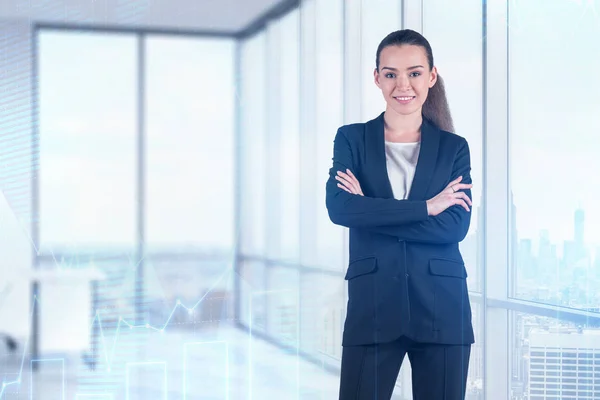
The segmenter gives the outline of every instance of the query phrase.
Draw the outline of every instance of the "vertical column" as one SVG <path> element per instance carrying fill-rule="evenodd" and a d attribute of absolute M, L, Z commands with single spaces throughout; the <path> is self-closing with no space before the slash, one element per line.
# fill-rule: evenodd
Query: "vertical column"
<path fill-rule="evenodd" d="M 493 299 L 506 300 L 508 291 L 508 270 L 509 263 L 508 220 L 509 188 L 508 175 L 508 81 L 507 0 L 483 1 L 484 20 L 486 24 L 484 61 L 485 65 L 484 76 L 484 172 L 485 236 L 484 297 Z M 509 312 L 505 309 L 491 308 L 485 307 L 484 383 L 486 399 L 508 398 L 510 382 Z"/>
<path fill-rule="evenodd" d="M 235 42 L 234 59 L 234 79 L 236 83 L 235 103 L 234 105 L 235 109 L 234 116 L 235 120 L 234 155 L 235 170 L 234 185 L 234 248 L 233 252 L 234 286 L 234 321 L 236 325 L 242 320 L 241 311 L 241 268 L 243 235 L 244 235 L 242 219 L 242 170 L 243 166 L 242 125 L 242 106 L 241 94 L 243 85 L 242 64 L 242 50 L 243 42 L 239 39 Z"/>
<path fill-rule="evenodd" d="M 316 166 L 313 160 L 316 152 L 316 111 L 315 107 L 316 89 L 315 85 L 316 71 L 316 7 L 315 0 L 306 0 L 301 3 L 300 10 L 300 58 L 299 75 L 300 83 L 299 87 L 300 97 L 300 190 L 301 197 L 300 202 L 300 261 L 302 265 L 316 265 L 316 244 L 315 240 L 316 220 L 316 205 L 311 196 L 303 195 L 312 193 L 314 189 L 315 179 L 317 175 Z"/>
<path fill-rule="evenodd" d="M 362 4 L 362 0 L 348 0 L 344 2 L 344 108 L 344 123 L 349 123 L 356 122 L 362 114 L 361 106 L 362 92 L 362 87 L 361 83 L 363 79 L 361 62 L 362 58 Z"/>
<path fill-rule="evenodd" d="M 410 29 L 414 30 L 418 32 L 423 32 L 423 0 L 402 0 L 403 4 L 402 27 L 404 29 Z"/>
<path fill-rule="evenodd" d="M 38 29 L 29 28 L 32 32 L 30 41 L 31 45 L 32 75 L 31 83 L 32 87 L 31 94 L 31 170 L 31 212 L 30 216 L 31 228 L 32 252 L 32 269 L 39 269 L 40 232 L 39 219 L 39 161 L 40 157 L 39 138 L 39 70 L 39 42 Z M 39 353 L 39 347 L 40 315 L 38 299 L 40 292 L 39 282 L 32 282 L 31 295 L 33 309 L 30 334 L 32 359 L 38 357 Z M 38 363 L 32 364 L 32 371 L 38 370 Z"/>
<path fill-rule="evenodd" d="M 280 158 L 281 122 L 281 99 L 280 79 L 281 75 L 280 54 L 281 42 L 279 32 L 279 24 L 270 22 L 267 26 L 266 51 L 266 82 L 265 87 L 266 97 L 266 155 L 267 159 L 266 168 L 266 199 L 265 203 L 266 227 L 266 253 L 268 259 L 277 259 L 281 247 L 280 234 L 280 218 L 281 214 L 280 195 L 280 169 L 281 162 Z"/>
<path fill-rule="evenodd" d="M 143 322 L 144 302 L 144 270 L 145 228 L 144 224 L 145 208 L 145 122 L 145 42 L 145 36 L 140 33 L 137 38 L 138 44 L 138 80 L 137 84 L 138 88 L 138 129 L 137 170 L 137 196 L 138 200 L 137 217 L 137 256 L 135 286 L 135 317 L 138 324 Z"/>

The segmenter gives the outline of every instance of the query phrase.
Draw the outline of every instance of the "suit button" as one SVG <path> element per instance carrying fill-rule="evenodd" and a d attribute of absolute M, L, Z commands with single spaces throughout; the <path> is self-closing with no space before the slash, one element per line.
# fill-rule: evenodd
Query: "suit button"
<path fill-rule="evenodd" d="M 407 272 L 405 275 L 407 279 L 409 278 L 409 274 Z"/>

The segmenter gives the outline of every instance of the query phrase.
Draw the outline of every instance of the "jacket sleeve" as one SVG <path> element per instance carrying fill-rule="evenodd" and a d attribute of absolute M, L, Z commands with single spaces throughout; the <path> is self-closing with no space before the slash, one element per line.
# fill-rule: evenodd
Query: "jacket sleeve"
<path fill-rule="evenodd" d="M 449 244 L 461 242 L 466 236 L 470 226 L 472 207 L 470 213 L 461 206 L 455 204 L 436 216 L 431 216 L 425 221 L 421 221 L 412 223 L 393 226 L 372 227 L 368 230 L 378 233 L 394 236 L 402 240 L 417 242 L 437 244 Z M 451 181 L 461 176 L 463 177 L 461 183 L 472 184 L 471 173 L 469 145 L 465 139 L 457 152 L 452 173 Z M 472 199 L 471 190 L 464 190 L 468 197 Z"/>
<path fill-rule="evenodd" d="M 356 167 L 349 142 L 343 130 L 339 128 L 334 141 L 333 164 L 329 171 L 329 177 L 326 184 L 326 205 L 330 219 L 335 224 L 351 228 L 358 228 L 381 227 L 425 221 L 429 218 L 425 201 L 414 201 L 378 198 L 373 198 L 351 194 L 337 186 L 338 182 L 335 178 L 339 170 L 345 172 L 347 168 L 355 173 Z"/>

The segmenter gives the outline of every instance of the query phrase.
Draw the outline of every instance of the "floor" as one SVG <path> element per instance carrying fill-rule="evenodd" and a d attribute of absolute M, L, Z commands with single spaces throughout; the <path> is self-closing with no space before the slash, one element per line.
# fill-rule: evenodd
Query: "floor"
<path fill-rule="evenodd" d="M 9 384 L 1 389 L 0 400 L 22 399 L 49 400 L 82 400 L 86 399 L 105 400 L 159 400 L 266 399 L 296 399 L 301 400 L 336 399 L 338 394 L 338 376 L 333 373 L 290 352 L 275 346 L 266 341 L 252 337 L 245 331 L 232 326 L 221 326 L 217 329 L 206 329 L 199 332 L 144 332 L 128 335 L 122 334 L 117 343 L 112 337 L 105 337 L 103 346 L 99 347 L 99 361 L 94 371 L 77 356 L 70 357 L 46 355 L 41 361 L 23 360 L 23 368 L 20 374 L 22 355 L 4 356 L 0 365 L 0 376 Z M 32 375 L 31 367 L 34 363 L 39 365 L 39 370 Z"/>

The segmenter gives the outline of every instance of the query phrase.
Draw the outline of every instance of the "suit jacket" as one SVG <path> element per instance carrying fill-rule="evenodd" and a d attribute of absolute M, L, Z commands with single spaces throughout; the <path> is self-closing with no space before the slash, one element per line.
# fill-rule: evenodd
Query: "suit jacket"
<path fill-rule="evenodd" d="M 331 222 L 349 228 L 349 263 L 345 277 L 348 285 L 348 303 L 342 344 L 346 346 L 387 342 L 404 335 L 420 342 L 450 344 L 470 344 L 474 342 L 471 311 L 466 280 L 467 274 L 458 244 L 466 237 L 470 223 L 470 212 L 459 206 L 453 206 L 436 216 L 428 216 L 426 201 L 439 193 L 455 178 L 463 176 L 462 183 L 471 183 L 469 147 L 465 139 L 455 134 L 440 130 L 424 118 L 421 130 L 421 148 L 409 197 L 405 200 L 395 200 L 387 173 L 383 113 L 376 118 L 365 123 L 348 124 L 339 128 L 334 141 L 333 163 L 326 186 L 326 204 Z M 360 183 L 364 196 L 351 194 L 337 187 L 336 173 L 350 168 Z M 471 198 L 470 189 L 466 194 Z"/>

